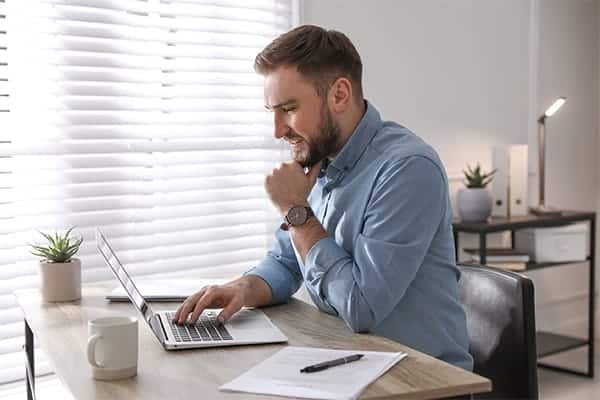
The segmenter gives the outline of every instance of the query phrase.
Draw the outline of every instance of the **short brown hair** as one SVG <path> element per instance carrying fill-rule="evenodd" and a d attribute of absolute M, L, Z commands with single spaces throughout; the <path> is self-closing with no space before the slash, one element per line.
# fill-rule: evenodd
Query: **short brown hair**
<path fill-rule="evenodd" d="M 312 25 L 302 25 L 277 37 L 258 54 L 255 59 L 254 68 L 258 73 L 265 75 L 282 66 L 296 66 L 299 73 L 313 82 L 319 96 L 324 97 L 335 80 L 341 77 L 349 79 L 353 87 L 354 98 L 357 103 L 362 103 L 363 99 L 362 86 L 362 62 L 356 49 L 347 36 L 338 31 L 325 29 Z"/>

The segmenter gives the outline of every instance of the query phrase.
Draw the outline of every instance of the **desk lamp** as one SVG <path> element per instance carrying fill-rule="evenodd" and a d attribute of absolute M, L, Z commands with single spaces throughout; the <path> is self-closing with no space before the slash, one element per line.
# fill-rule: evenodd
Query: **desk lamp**
<path fill-rule="evenodd" d="M 539 154 L 538 158 L 539 166 L 539 205 L 530 209 L 531 212 L 535 215 L 560 215 L 561 211 L 555 208 L 551 207 L 545 205 L 545 124 L 546 118 L 550 117 L 558 111 L 566 101 L 566 97 L 559 97 L 545 112 L 538 120 L 538 148 Z"/>

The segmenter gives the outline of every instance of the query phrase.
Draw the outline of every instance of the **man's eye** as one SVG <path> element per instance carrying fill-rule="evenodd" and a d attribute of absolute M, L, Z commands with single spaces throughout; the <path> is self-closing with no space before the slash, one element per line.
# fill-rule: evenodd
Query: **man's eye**
<path fill-rule="evenodd" d="M 287 113 L 291 112 L 295 110 L 295 108 L 291 107 L 293 108 L 284 108 L 281 110 Z"/>

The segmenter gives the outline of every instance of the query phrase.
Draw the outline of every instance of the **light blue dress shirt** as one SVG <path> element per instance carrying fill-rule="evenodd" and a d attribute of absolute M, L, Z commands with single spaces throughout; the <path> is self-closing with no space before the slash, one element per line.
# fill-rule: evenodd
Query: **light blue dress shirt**
<path fill-rule="evenodd" d="M 320 310 L 340 317 L 354 332 L 368 332 L 386 337 L 445 361 L 468 370 L 472 369 L 473 361 L 468 351 L 468 340 L 465 315 L 458 299 L 458 282 L 460 273 L 456 266 L 452 228 L 452 214 L 446 173 L 434 149 L 406 128 L 393 122 L 382 121 L 379 112 L 367 101 L 366 112 L 343 149 L 321 174 L 311 192 L 308 200 L 317 217 L 328 233 L 328 237 L 320 240 L 310 249 L 303 264 L 288 232 L 277 229 L 275 246 L 259 264 L 245 273 L 259 276 L 271 286 L 274 304 L 287 301 L 304 283 L 312 299 Z"/>

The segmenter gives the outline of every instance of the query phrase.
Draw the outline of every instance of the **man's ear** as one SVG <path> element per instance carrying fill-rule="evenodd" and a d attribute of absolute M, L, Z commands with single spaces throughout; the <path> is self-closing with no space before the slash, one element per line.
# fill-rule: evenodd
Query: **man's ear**
<path fill-rule="evenodd" d="M 352 86 L 351 82 L 345 77 L 340 77 L 334 81 L 329 90 L 329 95 L 330 109 L 336 113 L 341 113 L 345 111 L 350 105 L 353 97 Z"/>

